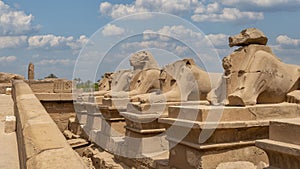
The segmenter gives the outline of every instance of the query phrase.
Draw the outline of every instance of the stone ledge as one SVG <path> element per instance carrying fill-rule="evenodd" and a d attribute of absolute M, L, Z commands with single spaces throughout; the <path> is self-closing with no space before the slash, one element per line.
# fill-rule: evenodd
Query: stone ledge
<path fill-rule="evenodd" d="M 257 140 L 255 143 L 256 146 L 265 150 L 272 150 L 270 151 L 278 152 L 284 154 L 300 157 L 300 146 L 288 143 L 266 139 L 262 139 L 264 140 Z"/>
<path fill-rule="evenodd" d="M 244 141 L 228 143 L 209 144 L 198 144 L 182 140 L 178 140 L 170 137 L 165 138 L 170 142 L 175 143 L 181 144 L 198 150 L 221 149 L 228 149 L 236 147 L 240 147 L 253 146 L 255 145 L 255 141 Z"/>
<path fill-rule="evenodd" d="M 127 129 L 133 131 L 137 133 L 143 134 L 147 134 L 151 133 L 149 134 L 160 133 L 165 132 L 166 130 L 165 128 L 155 129 L 138 129 L 127 126 L 124 127 Z"/>
<path fill-rule="evenodd" d="M 205 105 L 173 106 L 169 107 L 169 115 L 168 117 L 172 118 L 176 118 L 188 120 L 204 121 L 208 118 L 212 118 L 216 119 L 220 121 L 240 121 L 263 120 L 269 120 L 287 118 L 291 118 L 300 117 L 300 104 L 288 103 L 284 102 L 279 104 L 258 104 L 254 106 L 247 106 L 243 107 L 237 106 L 211 106 Z"/>
<path fill-rule="evenodd" d="M 71 93 L 35 93 L 36 97 L 41 101 L 73 101 L 73 94 Z"/>
<path fill-rule="evenodd" d="M 159 118 L 159 123 L 161 123 L 178 126 L 182 127 L 186 127 L 196 129 L 222 129 L 239 128 L 252 127 L 265 126 L 269 126 L 269 122 L 268 120 L 254 121 L 241 121 L 223 122 L 203 122 L 186 120 L 171 118 Z"/>
<path fill-rule="evenodd" d="M 272 140 L 288 143 L 293 144 L 300 145 L 300 118 L 295 118 L 297 119 L 284 119 L 276 121 L 271 121 L 270 124 L 269 132 L 270 134 L 269 139 Z"/>
<path fill-rule="evenodd" d="M 15 113 L 18 120 L 17 123 L 17 127 L 18 143 L 20 155 L 21 166 L 26 167 L 29 169 L 33 169 L 40 168 L 38 169 L 53 168 L 53 169 L 60 168 L 86 168 L 81 158 L 75 153 L 67 142 L 57 126 L 32 91 L 28 84 L 20 80 L 18 80 L 13 82 L 13 97 L 16 109 L 15 108 Z"/>

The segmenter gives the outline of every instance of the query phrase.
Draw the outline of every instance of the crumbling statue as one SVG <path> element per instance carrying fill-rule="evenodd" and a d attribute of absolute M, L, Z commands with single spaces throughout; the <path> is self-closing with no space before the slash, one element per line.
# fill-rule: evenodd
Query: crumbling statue
<path fill-rule="evenodd" d="M 135 88 L 134 86 L 139 85 L 137 84 L 141 82 L 141 79 L 132 79 L 135 77 L 139 77 L 139 75 L 145 75 L 145 72 L 142 73 L 143 70 L 158 69 L 159 69 L 159 65 L 158 64 L 150 52 L 146 51 L 141 51 L 132 55 L 129 60 L 130 64 L 133 68 L 133 70 L 120 70 L 110 75 L 110 80 L 108 80 L 106 84 L 109 85 L 109 90 L 101 90 L 95 94 L 98 96 L 102 96 L 106 95 L 106 97 L 124 97 L 124 93 L 121 92 L 123 91 L 128 92 L 130 88 L 130 86 L 132 86 L 131 88 Z M 134 91 L 138 93 L 140 92 L 138 91 Z M 133 91 L 130 93 L 134 93 Z"/>
<path fill-rule="evenodd" d="M 239 34 L 229 38 L 229 46 L 241 46 L 241 47 L 228 56 L 223 59 L 224 74 L 220 85 L 209 93 L 208 99 L 211 103 L 216 104 L 222 103 L 228 105 L 253 105 L 259 103 L 278 103 L 286 101 L 288 93 L 298 89 L 300 89 L 300 66 L 296 65 L 285 64 L 277 57 L 273 53 L 270 47 L 266 46 L 268 39 L 260 30 L 253 28 L 245 29 Z"/>
<path fill-rule="evenodd" d="M 214 74 L 210 74 L 206 72 L 200 68 L 196 65 L 193 59 L 183 59 L 167 65 L 161 70 L 160 77 L 160 87 L 161 93 L 154 95 L 147 94 L 143 95 L 139 95 L 132 97 L 131 101 L 149 102 L 153 103 L 160 102 L 179 102 L 181 101 L 206 99 L 207 93 L 211 90 L 212 86 L 215 82 L 219 75 Z"/>

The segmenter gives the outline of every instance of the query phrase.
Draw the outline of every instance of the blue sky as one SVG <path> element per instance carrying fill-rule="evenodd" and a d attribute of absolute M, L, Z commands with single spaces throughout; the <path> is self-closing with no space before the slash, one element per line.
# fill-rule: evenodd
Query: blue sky
<path fill-rule="evenodd" d="M 27 76 L 27 66 L 29 62 L 35 63 L 36 78 L 42 78 L 52 73 L 59 77 L 71 79 L 73 75 L 74 66 L 82 48 L 88 41 L 91 36 L 101 38 L 98 43 L 99 50 L 105 50 L 104 45 L 111 38 L 121 39 L 130 33 L 143 28 L 140 24 L 150 18 L 140 18 L 130 22 L 134 27 L 125 27 L 129 23 L 114 20 L 127 15 L 143 12 L 161 12 L 175 15 L 187 20 L 200 29 L 213 44 L 221 59 L 234 50 L 228 47 L 228 36 L 239 33 L 243 28 L 254 27 L 261 29 L 269 38 L 268 45 L 272 47 L 274 53 L 285 62 L 300 65 L 300 0 L 252 0 L 247 1 L 233 0 L 218 0 L 214 1 L 208 0 L 145 0 L 127 1 L 121 0 L 110 1 L 82 0 L 62 1 L 55 0 L 49 1 L 33 0 L 29 1 L 19 0 L 0 0 L 0 71 L 16 73 Z M 162 18 L 157 19 L 146 29 L 155 32 L 165 32 L 182 33 L 180 38 L 187 39 L 191 34 L 192 27 L 184 28 L 174 21 L 172 25 Z M 105 71 L 113 71 L 112 67 L 122 60 L 127 65 L 128 53 L 116 48 L 98 71 L 97 78 Z M 181 49 L 179 44 L 174 42 L 175 46 L 166 45 L 165 50 L 159 49 L 152 49 L 153 55 L 164 64 L 177 58 L 167 59 L 175 54 L 170 51 L 176 51 Z M 153 48 L 161 45 L 146 43 L 138 43 L 139 48 L 132 47 L 133 39 L 128 39 L 125 44 L 132 52 L 146 48 Z M 190 53 L 181 53 L 181 57 L 190 56 Z M 143 41 L 146 37 L 141 37 L 137 37 L 136 40 Z M 103 35 L 98 37 L 97 33 Z"/>

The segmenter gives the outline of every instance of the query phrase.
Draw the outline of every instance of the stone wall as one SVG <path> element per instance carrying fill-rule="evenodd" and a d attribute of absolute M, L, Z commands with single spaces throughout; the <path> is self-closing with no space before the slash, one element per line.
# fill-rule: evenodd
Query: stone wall
<path fill-rule="evenodd" d="M 62 132 L 68 128 L 68 122 L 69 118 L 73 117 L 77 116 L 76 115 L 73 104 L 73 100 L 67 101 L 63 101 L 56 100 L 58 101 L 41 101 L 42 104 L 51 117 L 57 125 L 60 130 Z"/>
<path fill-rule="evenodd" d="M 17 118 L 17 129 L 18 145 L 19 149 L 20 157 L 21 168 L 35 169 L 54 168 L 52 169 L 63 168 L 86 168 L 85 164 L 84 164 L 79 155 L 75 153 L 65 139 L 63 135 L 58 128 L 45 109 L 34 94 L 28 84 L 21 80 L 18 80 L 13 82 L 13 97 L 15 105 L 15 114 Z"/>

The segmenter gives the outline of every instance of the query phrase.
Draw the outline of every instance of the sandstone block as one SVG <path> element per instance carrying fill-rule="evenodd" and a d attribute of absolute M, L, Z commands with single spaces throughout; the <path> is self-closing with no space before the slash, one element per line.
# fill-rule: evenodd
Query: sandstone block
<path fill-rule="evenodd" d="M 5 133 L 10 133 L 15 132 L 16 128 L 16 117 L 14 116 L 6 116 L 5 119 Z"/>
<path fill-rule="evenodd" d="M 229 37 L 229 45 L 230 47 L 237 46 L 246 46 L 251 44 L 255 44 L 266 45 L 268 40 L 268 39 L 263 33 L 263 32 L 255 28 L 247 28 L 249 29 L 242 30 L 240 34 L 233 36 Z"/>

